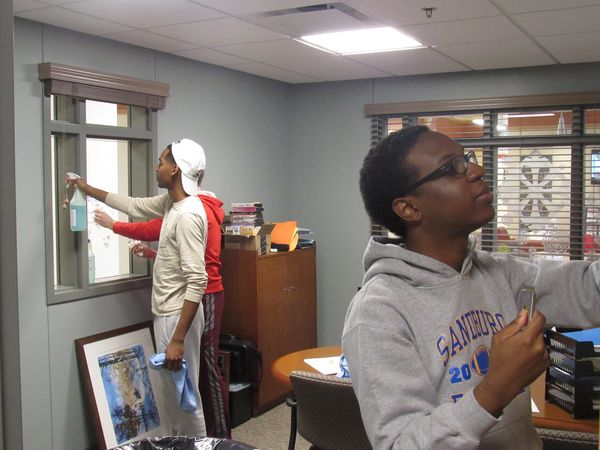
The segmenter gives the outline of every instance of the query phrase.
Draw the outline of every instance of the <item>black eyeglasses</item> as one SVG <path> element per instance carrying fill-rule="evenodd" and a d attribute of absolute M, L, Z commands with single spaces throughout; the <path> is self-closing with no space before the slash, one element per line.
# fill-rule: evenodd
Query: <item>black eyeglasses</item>
<path fill-rule="evenodd" d="M 478 164 L 476 156 L 473 151 L 469 151 L 464 155 L 453 158 L 447 163 L 417 181 L 404 190 L 404 195 L 425 183 L 442 177 L 448 174 L 462 175 L 468 170 L 468 163 Z"/>

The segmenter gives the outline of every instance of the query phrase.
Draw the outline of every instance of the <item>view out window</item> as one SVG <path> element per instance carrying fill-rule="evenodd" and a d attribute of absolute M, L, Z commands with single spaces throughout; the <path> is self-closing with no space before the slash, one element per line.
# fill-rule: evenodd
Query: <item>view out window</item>
<path fill-rule="evenodd" d="M 153 144 L 155 133 L 152 119 L 155 113 L 148 108 L 121 104 L 80 99 L 62 95 L 51 95 L 46 101 L 49 118 L 45 123 L 49 133 L 48 163 L 49 167 L 48 191 L 51 215 L 48 226 L 52 237 L 51 247 L 47 249 L 51 255 L 51 280 L 52 290 L 51 303 L 83 298 L 149 284 L 150 264 L 147 260 L 132 256 L 129 251 L 129 240 L 97 225 L 93 219 L 93 211 L 98 208 L 106 212 L 116 220 L 129 221 L 128 217 L 91 198 L 87 197 L 87 231 L 73 232 L 70 228 L 69 202 L 74 190 L 65 186 L 66 172 L 74 172 L 82 176 L 92 185 L 107 191 L 133 196 L 149 196 L 152 183 L 150 177 L 153 160 Z"/>
<path fill-rule="evenodd" d="M 584 134 L 600 134 L 600 109 L 594 108 L 590 108 L 585 111 L 584 118 Z"/>
<path fill-rule="evenodd" d="M 388 134 L 392 133 L 392 132 L 400 130 L 403 126 L 402 122 L 402 118 L 389 118 L 388 123 Z"/>
<path fill-rule="evenodd" d="M 380 123 L 387 123 L 379 137 L 373 136 L 373 144 L 391 132 L 401 129 L 403 124 L 423 124 L 456 140 L 467 150 L 474 150 L 479 162 L 486 171 L 485 179 L 495 194 L 496 218 L 477 232 L 484 249 L 509 252 L 528 258 L 575 259 L 594 260 L 600 258 L 600 110 L 595 107 L 576 106 L 572 107 L 546 108 L 538 107 L 519 110 L 484 110 L 476 112 L 457 112 L 450 114 L 401 113 L 392 115 L 374 115 L 373 119 Z M 372 224 L 372 234 L 386 234 L 387 230 L 376 224 Z"/>
<path fill-rule="evenodd" d="M 569 110 L 540 110 L 536 111 L 525 111 L 503 112 L 497 114 L 496 131 L 496 136 L 533 136 L 556 135 L 567 135 L 572 133 L 572 112 Z"/>
<path fill-rule="evenodd" d="M 424 116 L 418 117 L 418 124 L 427 126 L 432 129 L 444 134 L 454 139 L 465 138 L 477 138 L 483 136 L 483 128 L 484 122 L 482 114 L 461 114 L 459 115 L 446 115 Z"/>

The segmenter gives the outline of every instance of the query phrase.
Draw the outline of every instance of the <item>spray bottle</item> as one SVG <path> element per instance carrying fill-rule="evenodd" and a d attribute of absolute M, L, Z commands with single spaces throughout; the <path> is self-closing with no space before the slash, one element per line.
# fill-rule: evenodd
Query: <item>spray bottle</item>
<path fill-rule="evenodd" d="M 87 203 L 80 190 L 75 186 L 73 195 L 69 203 L 70 217 L 70 227 L 72 231 L 85 231 L 87 226 Z M 73 179 L 80 178 L 80 176 L 72 172 L 68 172 L 67 175 L 69 179 Z"/>
<path fill-rule="evenodd" d="M 95 282 L 95 255 L 94 255 L 90 239 L 88 239 L 88 280 L 90 284 L 96 283 Z"/>

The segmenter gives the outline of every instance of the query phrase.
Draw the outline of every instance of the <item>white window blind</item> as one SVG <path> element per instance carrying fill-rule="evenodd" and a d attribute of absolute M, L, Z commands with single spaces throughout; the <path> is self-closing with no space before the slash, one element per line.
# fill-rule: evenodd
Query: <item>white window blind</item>
<path fill-rule="evenodd" d="M 590 104 L 586 104 L 583 96 L 577 97 L 578 104 L 572 105 L 544 106 L 540 97 L 518 99 L 514 101 L 518 108 L 509 109 L 511 98 L 504 101 L 496 100 L 493 104 L 503 104 L 503 109 L 484 109 L 481 101 L 477 102 L 478 110 L 448 111 L 453 106 L 444 101 L 439 113 L 427 112 L 417 108 L 412 113 L 399 104 L 400 113 L 375 114 L 371 117 L 381 134 L 372 133 L 372 146 L 389 133 L 411 124 L 423 124 L 456 140 L 468 150 L 474 150 L 486 171 L 486 178 L 495 194 L 496 219 L 476 232 L 480 235 L 483 248 L 494 251 L 503 251 L 530 258 L 577 259 L 598 259 L 600 255 L 600 108 L 594 102 L 598 93 L 590 94 Z M 372 223 L 372 234 L 387 235 L 387 229 Z M 366 110 L 376 110 L 379 105 L 367 105 Z M 435 103 L 428 103 L 427 107 L 435 107 Z"/>

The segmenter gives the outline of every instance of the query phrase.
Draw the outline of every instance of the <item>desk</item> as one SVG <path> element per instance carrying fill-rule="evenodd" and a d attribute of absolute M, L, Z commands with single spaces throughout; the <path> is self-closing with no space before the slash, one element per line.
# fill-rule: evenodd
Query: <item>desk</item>
<path fill-rule="evenodd" d="M 295 370 L 318 373 L 316 369 L 304 362 L 304 359 L 311 358 L 317 358 L 335 356 L 341 355 L 341 347 L 337 346 L 321 347 L 302 350 L 285 355 L 275 360 L 271 367 L 271 374 L 274 379 L 291 390 L 292 386 L 289 377 L 290 373 Z"/>
<path fill-rule="evenodd" d="M 545 373 L 531 385 L 532 397 L 540 412 L 533 414 L 533 425 L 540 428 L 548 428 L 569 431 L 585 432 L 598 434 L 599 428 L 598 419 L 573 419 L 568 412 L 553 404 L 545 401 L 544 397 L 545 389 Z M 303 359 L 336 356 L 341 354 L 341 347 L 337 346 L 306 349 L 285 355 L 277 359 L 271 367 L 271 373 L 274 378 L 288 388 L 292 388 L 289 378 L 290 373 L 294 370 L 317 372 L 314 368 L 305 363 Z"/>

